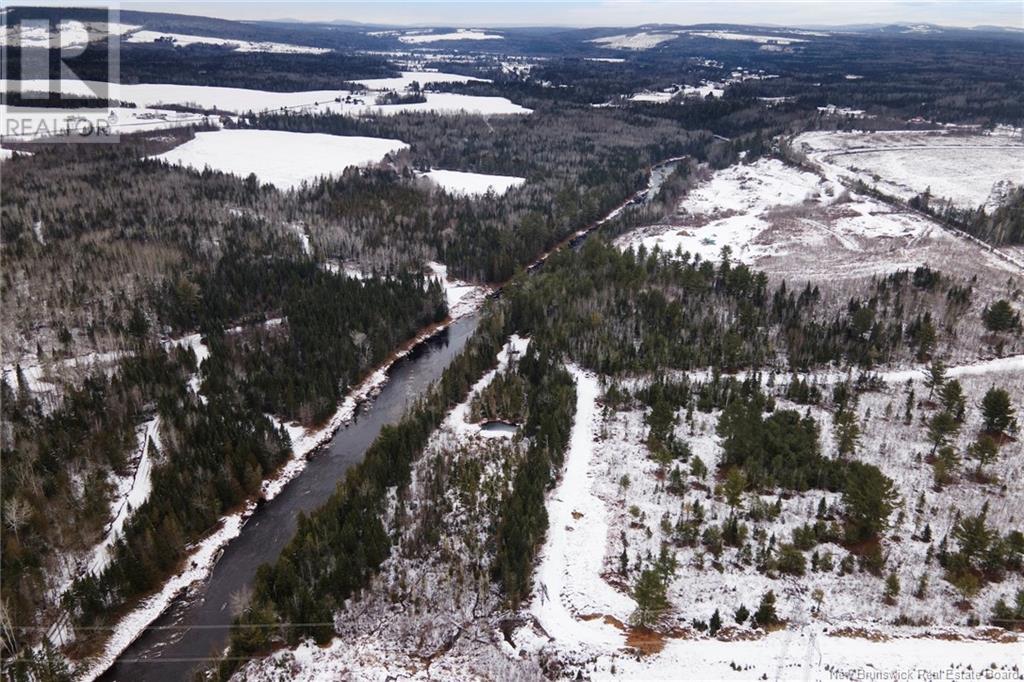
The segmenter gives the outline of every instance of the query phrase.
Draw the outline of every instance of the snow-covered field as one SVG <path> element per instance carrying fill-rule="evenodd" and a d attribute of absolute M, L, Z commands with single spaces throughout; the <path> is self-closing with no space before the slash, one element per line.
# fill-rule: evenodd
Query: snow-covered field
<path fill-rule="evenodd" d="M 376 95 L 380 92 L 406 86 L 414 80 L 421 84 L 469 81 L 470 77 L 436 72 L 405 72 L 398 78 L 365 80 L 368 91 L 355 93 L 345 90 L 320 90 L 293 92 L 278 92 L 229 87 L 163 84 L 124 84 L 110 86 L 110 97 L 115 100 L 130 102 L 143 109 L 158 109 L 167 105 L 186 105 L 200 109 L 236 113 L 286 110 L 341 113 L 349 115 L 389 114 L 413 111 L 447 113 L 465 112 L 485 115 L 530 114 L 531 110 L 513 103 L 506 98 L 438 92 L 425 93 L 426 102 L 391 105 L 375 105 Z M 107 84 L 88 81 L 65 80 L 59 82 L 60 92 L 65 95 L 93 95 L 97 92 L 104 92 Z M 37 91 L 45 92 L 54 87 L 50 81 L 0 81 L 0 88 L 22 92 Z M 118 118 L 127 117 L 129 112 L 146 113 L 130 109 Z"/>
<path fill-rule="evenodd" d="M 726 84 L 714 82 L 705 82 L 698 86 L 685 85 L 680 87 L 675 87 L 656 92 L 645 91 L 634 94 L 629 99 L 636 102 L 668 103 L 678 96 L 689 97 L 702 97 L 712 96 L 718 98 L 723 96 Z"/>
<path fill-rule="evenodd" d="M 206 167 L 244 177 L 254 173 L 262 183 L 271 183 L 283 190 L 295 189 L 305 183 L 311 183 L 319 178 L 339 174 L 347 167 L 377 163 L 387 155 L 408 146 L 401 141 L 377 138 L 265 130 L 220 130 L 209 132 L 200 132 L 191 140 L 154 158 L 200 170 Z"/>
<path fill-rule="evenodd" d="M 47 30 L 40 26 L 31 24 L 4 26 L 0 26 L 0 45 L 27 47 L 48 47 L 52 45 L 64 48 L 84 45 L 90 42 L 104 39 L 107 35 L 120 36 L 139 28 L 138 26 L 111 22 L 85 22 L 74 20 L 63 20 L 52 30 Z"/>
<path fill-rule="evenodd" d="M 129 43 L 152 43 L 159 40 L 163 42 L 171 42 L 176 46 L 186 46 L 196 44 L 212 45 L 230 47 L 239 52 L 265 52 L 277 54 L 324 54 L 331 51 L 329 49 L 272 42 L 258 42 L 226 38 L 162 32 L 147 30 L 138 30 L 125 37 L 125 41 Z"/>
<path fill-rule="evenodd" d="M 794 43 L 800 43 L 807 42 L 807 39 L 795 38 L 788 36 L 764 35 L 758 35 L 738 33 L 729 31 L 687 31 L 686 33 L 693 36 L 716 39 L 735 41 L 754 42 L 762 45 L 767 44 L 788 45 Z"/>
<path fill-rule="evenodd" d="M 464 75 L 430 71 L 403 71 L 399 77 L 368 79 L 363 79 L 352 81 L 372 90 L 376 91 L 397 90 L 403 90 L 409 87 L 414 82 L 422 86 L 433 84 L 442 83 L 491 82 L 489 80 Z"/>
<path fill-rule="evenodd" d="M 1020 679 L 1021 644 L 980 641 L 951 641 L 941 637 L 895 637 L 879 641 L 833 634 L 826 626 L 810 625 L 797 631 L 783 630 L 752 641 L 722 641 L 710 638 L 668 640 L 663 651 L 653 658 L 622 655 L 605 656 L 598 660 L 591 675 L 592 679 L 653 680 L 819 680 L 842 679 L 860 680 L 879 679 Z"/>
<path fill-rule="evenodd" d="M 796 281 L 831 281 L 855 279 L 925 264 L 950 273 L 962 273 L 967 258 L 984 287 L 996 291 L 1005 284 L 1006 276 L 1019 274 L 1021 268 L 977 244 L 954 235 L 924 216 L 845 189 L 838 179 L 829 179 L 773 159 L 761 159 L 751 164 L 737 164 L 707 175 L 680 203 L 675 214 L 660 222 L 629 233 L 616 240 L 622 248 L 643 246 L 649 251 L 658 246 L 663 252 L 681 252 L 717 261 L 724 246 L 730 247 L 732 257 L 773 275 Z"/>
<path fill-rule="evenodd" d="M 1019 131 L 1000 129 L 988 134 L 958 134 L 949 130 L 935 131 L 894 131 L 871 133 L 845 132 L 812 132 L 798 135 L 793 142 L 794 149 L 804 153 L 828 175 L 859 179 L 887 194 L 906 199 L 930 189 L 933 199 L 946 198 L 963 207 L 972 208 L 984 205 L 990 210 L 999 203 L 1009 183 L 1016 185 L 1024 184 L 1024 140 Z"/>
<path fill-rule="evenodd" d="M 665 42 L 673 40 L 679 37 L 672 33 L 646 32 L 641 32 L 634 34 L 622 34 L 591 39 L 588 42 L 612 49 L 635 50 L 646 50 L 657 46 Z"/>
<path fill-rule="evenodd" d="M 36 138 L 62 134 L 90 136 L 108 134 L 114 135 L 202 124 L 217 125 L 217 120 L 204 115 L 142 107 L 135 108 L 119 107 L 106 108 L 54 109 L 0 106 L 0 124 L 5 141 L 29 141 Z"/>
<path fill-rule="evenodd" d="M 505 37 L 501 35 L 480 30 L 468 29 L 458 29 L 454 32 L 442 33 L 430 33 L 408 32 L 404 35 L 398 37 L 398 41 L 409 44 L 425 44 L 444 41 L 466 41 L 499 40 Z"/>
<path fill-rule="evenodd" d="M 433 169 L 421 175 L 425 177 L 444 190 L 452 194 L 475 196 L 484 195 L 490 192 L 500 196 L 513 188 L 525 184 L 525 178 L 510 176 L 495 175 L 447 170 Z"/>

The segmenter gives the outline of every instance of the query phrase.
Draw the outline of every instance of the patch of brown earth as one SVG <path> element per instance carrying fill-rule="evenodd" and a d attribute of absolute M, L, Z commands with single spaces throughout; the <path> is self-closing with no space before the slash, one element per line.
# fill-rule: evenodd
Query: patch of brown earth
<path fill-rule="evenodd" d="M 642 655 L 652 655 L 661 652 L 665 645 L 666 637 L 662 634 L 647 628 L 632 628 L 628 630 L 627 639 L 627 646 L 636 651 Z"/>

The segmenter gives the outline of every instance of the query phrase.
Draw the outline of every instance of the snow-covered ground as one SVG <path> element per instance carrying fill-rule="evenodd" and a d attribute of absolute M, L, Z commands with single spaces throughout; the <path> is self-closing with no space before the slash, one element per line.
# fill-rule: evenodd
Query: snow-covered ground
<path fill-rule="evenodd" d="M 443 83 L 490 82 L 490 80 L 457 74 L 429 71 L 403 71 L 399 77 L 368 79 L 361 79 L 352 81 L 374 91 L 399 90 L 404 90 L 414 83 L 418 83 L 421 87 L 432 84 Z"/>
<path fill-rule="evenodd" d="M 798 631 L 782 630 L 752 641 L 722 641 L 710 638 L 668 640 L 663 651 L 653 658 L 624 655 L 603 656 L 596 664 L 591 674 L 592 679 L 655 680 L 819 680 L 842 679 L 858 680 L 881 679 L 1020 679 L 1021 644 L 983 641 L 953 641 L 940 637 L 895 637 L 879 641 L 833 634 L 822 625 L 810 625 Z"/>
<path fill-rule="evenodd" d="M 445 41 L 470 41 L 493 40 L 505 39 L 502 35 L 479 30 L 469 29 L 458 29 L 454 32 L 442 33 L 419 33 L 409 32 L 398 37 L 398 41 L 409 44 L 424 44 Z"/>
<path fill-rule="evenodd" d="M 47 360 L 41 361 L 35 354 L 22 357 L 18 362 L 5 365 L 2 370 L 3 379 L 14 391 L 23 388 L 31 392 L 34 398 L 40 400 L 44 413 L 59 405 L 60 398 L 66 385 L 77 383 L 96 370 L 111 371 L 118 361 L 127 355 L 127 351 L 110 351 L 105 353 L 92 352 L 59 360 Z M 26 386 L 21 386 L 18 374 L 19 367 Z"/>
<path fill-rule="evenodd" d="M 331 51 L 329 49 L 272 42 L 263 42 L 174 33 L 146 30 L 138 30 L 125 37 L 125 41 L 129 43 L 152 43 L 156 41 L 171 42 L 176 46 L 182 47 L 195 44 L 213 45 L 233 48 L 236 52 L 265 52 L 277 54 L 324 54 Z"/>
<path fill-rule="evenodd" d="M 689 35 L 699 37 L 735 41 L 754 42 L 762 45 L 767 44 L 787 45 L 795 43 L 800 43 L 807 42 L 807 39 L 796 38 L 788 36 L 746 34 L 727 31 L 685 31 Z"/>
<path fill-rule="evenodd" d="M 27 47 L 46 47 L 55 46 L 65 48 L 84 45 L 90 42 L 105 39 L 106 35 L 119 36 L 139 28 L 138 26 L 119 23 L 115 22 L 64 20 L 50 31 L 33 23 L 0 26 L 0 45 Z"/>
<path fill-rule="evenodd" d="M 114 135 L 195 125 L 217 125 L 218 119 L 199 114 L 157 109 L 146 107 L 131 108 L 125 107 L 69 109 L 17 107 L 0 105 L 0 121 L 3 126 L 3 139 L 9 141 L 27 141 L 37 138 L 63 134 L 86 136 Z"/>
<path fill-rule="evenodd" d="M 427 265 L 433 277 L 439 280 L 445 292 L 450 318 L 456 319 L 480 307 L 486 298 L 488 291 L 486 287 L 448 278 L 448 267 L 440 263 L 432 262 Z"/>
<path fill-rule="evenodd" d="M 1024 142 L 1019 131 L 1000 129 L 987 134 L 958 134 L 951 130 L 931 131 L 843 132 L 812 132 L 798 135 L 793 142 L 794 149 L 805 154 L 829 176 L 859 179 L 887 194 L 906 199 L 930 189 L 933 200 L 946 198 L 963 207 L 972 208 L 984 205 L 989 211 L 999 204 L 1008 186 L 1024 184 Z"/>
<path fill-rule="evenodd" d="M 124 525 L 134 511 L 140 507 L 148 498 L 152 490 L 153 448 L 159 451 L 161 446 L 159 432 L 160 418 L 157 416 L 141 425 L 138 436 L 139 442 L 137 460 L 130 475 L 115 478 L 115 504 L 113 510 L 113 520 L 109 525 L 105 536 L 98 546 L 94 548 L 92 560 L 88 564 L 88 571 L 97 576 L 109 564 L 111 548 L 123 532 Z"/>
<path fill-rule="evenodd" d="M 376 90 L 355 93 L 345 90 L 319 90 L 292 92 L 280 92 L 228 87 L 147 83 L 111 85 L 109 89 L 111 99 L 133 103 L 138 107 L 156 109 L 168 105 L 187 105 L 195 108 L 236 113 L 288 110 L 343 113 L 350 115 L 390 114 L 409 111 L 431 111 L 441 113 L 466 112 L 486 115 L 529 114 L 532 110 L 512 103 L 508 98 L 447 93 L 425 93 L 426 102 L 389 105 L 375 105 Z M 105 83 L 69 79 L 59 81 L 60 91 L 67 95 L 94 95 L 108 87 Z M 421 84 L 432 82 L 459 82 L 469 79 L 461 76 L 431 72 L 404 72 L 400 79 L 382 79 L 397 84 L 417 79 Z M 0 88 L 24 92 L 33 91 L 47 92 L 54 86 L 50 81 L 0 81 Z"/>
<path fill-rule="evenodd" d="M 339 112 L 356 115 L 391 114 L 412 112 L 461 113 L 484 115 L 522 115 L 532 113 L 531 109 L 518 105 L 503 97 L 469 95 L 441 92 L 429 92 L 424 94 L 427 101 L 401 104 L 342 107 Z M 325 110 L 333 111 L 338 109 L 337 104 L 326 104 L 314 110 Z"/>
<path fill-rule="evenodd" d="M 513 188 L 525 184 L 525 178 L 511 176 L 495 175 L 447 170 L 434 169 L 422 174 L 444 190 L 452 194 L 475 196 L 484 195 L 490 192 L 500 196 Z"/>
<path fill-rule="evenodd" d="M 702 97 L 712 96 L 718 98 L 723 96 L 726 83 L 705 82 L 698 86 L 685 85 L 680 87 L 675 87 L 656 92 L 645 91 L 634 94 L 629 99 L 636 102 L 667 103 L 679 96 L 688 97 Z"/>
<path fill-rule="evenodd" d="M 166 341 L 164 344 L 165 350 L 174 347 L 190 348 L 195 356 L 196 362 L 197 372 L 188 379 L 188 388 L 202 400 L 205 400 L 200 391 L 201 385 L 201 369 L 204 362 L 210 355 L 210 350 L 202 338 L 202 334 L 198 333 L 192 333 L 184 336 Z"/>
<path fill-rule="evenodd" d="M 193 139 L 154 158 L 200 170 L 206 167 L 244 177 L 254 173 L 262 183 L 271 183 L 283 190 L 295 189 L 304 183 L 313 183 L 319 178 L 340 174 L 347 167 L 380 162 L 386 155 L 408 147 L 404 142 L 389 139 L 280 131 L 247 129 L 243 130 L 223 130 L 197 133 Z"/>
<path fill-rule="evenodd" d="M 675 40 L 678 36 L 672 33 L 648 32 L 641 32 L 634 34 L 620 34 L 592 39 L 588 42 L 612 49 L 635 50 L 643 50 L 650 49 L 668 41 Z"/>
<path fill-rule="evenodd" d="M 604 619 L 611 615 L 621 623 L 626 621 L 636 605 L 631 598 L 611 587 L 602 577 L 608 532 L 608 513 L 603 501 L 592 493 L 594 471 L 592 459 L 596 435 L 594 425 L 599 413 L 597 399 L 601 392 L 597 377 L 572 365 L 570 369 L 576 382 L 576 412 L 561 479 L 548 498 L 549 527 L 536 570 L 531 609 L 541 627 L 561 645 L 588 649 L 593 652 L 616 650 L 625 645 L 624 633 Z"/>
<path fill-rule="evenodd" d="M 965 257 L 972 263 L 971 275 L 978 274 L 985 286 L 994 291 L 1004 284 L 1007 276 L 1019 274 L 1020 268 L 1002 256 L 948 231 L 926 217 L 845 189 L 840 180 L 791 166 L 779 160 L 762 158 L 751 164 L 737 164 L 706 175 L 680 203 L 674 215 L 621 236 L 616 243 L 622 248 L 643 246 L 649 251 L 656 247 L 670 254 L 679 251 L 717 262 L 724 246 L 730 247 L 732 259 L 748 263 L 770 274 L 797 281 L 830 281 L 860 278 L 926 264 L 952 274 L 964 272 Z"/>
<path fill-rule="evenodd" d="M 981 506 L 978 484 L 963 479 L 940 495 L 927 490 L 930 467 L 913 459 L 912 450 L 922 446 L 922 426 L 890 426 L 883 403 L 901 398 L 904 386 L 899 372 L 884 377 L 895 381 L 881 393 L 863 395 L 857 410 L 869 433 L 860 452 L 893 476 L 912 511 L 916 491 L 925 490 L 927 514 L 907 513 L 885 539 L 890 562 L 897 567 L 904 589 L 894 606 L 880 606 L 882 579 L 862 573 L 850 578 L 833 571 L 810 572 L 803 579 L 770 578 L 728 556 L 724 573 L 711 568 L 704 552 L 670 544 L 680 562 L 669 589 L 671 629 L 654 636 L 626 625 L 634 604 L 616 565 L 625 536 L 630 567 L 655 555 L 686 502 L 699 499 L 706 509 L 706 524 L 722 522 L 727 505 L 691 476 L 684 494 L 669 493 L 643 442 L 646 430 L 642 408 L 616 412 L 602 406 L 603 379 L 576 367 L 569 367 L 577 383 L 577 408 L 562 475 L 548 497 L 548 532 L 539 557 L 530 604 L 510 615 L 484 570 L 493 559 L 480 548 L 491 517 L 486 513 L 507 490 L 507 461 L 517 457 L 514 440 L 507 451 L 484 439 L 469 419 L 470 403 L 508 365 L 512 349 L 525 350 L 526 340 L 513 337 L 498 357 L 498 366 L 475 382 L 466 400 L 448 414 L 415 464 L 409 488 L 391 497 L 385 525 L 398 529 L 395 548 L 366 592 L 335 617 L 338 634 L 326 647 L 307 642 L 246 665 L 235 677 L 250 682 L 334 679 L 476 680 L 481 679 L 862 679 L 879 672 L 902 675 L 901 679 L 962 679 L 974 670 L 1013 680 L 1019 673 L 1021 644 L 1011 632 L 962 626 L 967 614 L 949 606 L 951 591 L 932 562 L 928 596 L 921 600 L 911 595 L 926 545 L 909 537 L 929 518 L 938 539 L 956 508 L 971 514 Z M 1024 368 L 1019 360 L 951 369 L 972 397 L 997 376 L 1017 395 L 1024 386 Z M 735 625 L 732 613 L 740 602 L 753 610 L 766 589 L 775 589 L 786 626 L 773 633 Z M 785 542 L 791 529 L 813 516 L 822 493 L 812 492 L 783 500 L 783 514 L 775 521 L 751 522 Z M 697 414 L 693 429 L 677 424 L 676 431 L 713 472 L 721 449 L 713 428 L 718 414 Z M 994 468 L 1011 499 L 1024 484 L 1023 465 L 1008 455 Z M 445 533 L 424 551 L 419 525 L 425 511 L 440 503 Z M 691 618 L 706 619 L 718 607 L 726 625 L 716 638 L 691 629 Z M 973 603 L 978 614 L 990 608 L 994 596 L 1011 594 L 1018 584 L 991 585 Z M 930 625 L 896 626 L 890 621 L 899 613 L 931 615 Z M 835 456 L 826 412 L 816 408 L 826 456 Z M 1016 522 L 1012 510 L 989 516 L 1001 529 Z M 475 487 L 467 488 L 460 471 L 479 471 Z M 822 607 L 813 606 L 813 589 L 822 589 Z M 971 414 L 964 432 L 977 428 L 977 414 Z M 846 551 L 839 546 L 821 545 L 839 556 Z M 919 391 L 924 375 L 915 369 Z"/>
<path fill-rule="evenodd" d="M 424 555 L 415 550 L 422 529 L 416 513 L 399 518 L 397 490 L 391 495 L 388 525 L 400 529 L 395 547 L 362 599 L 354 600 L 335 618 L 339 635 L 323 648 L 307 642 L 246 665 L 236 675 L 236 679 L 256 680 L 402 679 L 516 679 L 507 674 L 515 669 L 496 648 L 484 648 L 482 660 L 477 653 L 464 658 L 465 647 L 476 647 L 493 636 L 489 615 L 499 607 L 499 598 L 485 569 L 488 558 L 480 542 L 486 535 L 490 509 L 501 502 L 509 473 L 509 460 L 522 456 L 518 443 L 508 439 L 491 439 L 469 420 L 471 401 L 527 349 L 530 340 L 512 335 L 497 356 L 497 367 L 484 373 L 471 388 L 465 400 L 449 412 L 414 465 L 410 483 L 402 494 L 412 511 L 442 504 L 444 532 Z M 481 477 L 479 491 L 470 495 L 450 474 L 462 466 L 480 467 Z M 441 485 L 435 475 L 448 468 Z M 405 599 L 391 598 L 400 593 Z"/>
<path fill-rule="evenodd" d="M 881 391 L 861 394 L 856 413 L 865 431 L 856 458 L 874 464 L 894 480 L 904 502 L 883 542 L 889 568 L 898 574 L 903 589 L 892 605 L 883 603 L 884 579 L 862 571 L 847 577 L 835 570 L 847 550 L 829 542 L 815 549 L 832 554 L 834 567 L 799 577 L 768 577 L 742 558 L 739 550 L 726 547 L 718 571 L 705 548 L 681 546 L 673 540 L 677 521 L 699 501 L 704 510 L 704 526 L 721 523 L 732 511 L 714 490 L 721 447 L 715 428 L 719 412 L 695 413 L 692 427 L 679 412 L 675 433 L 712 472 L 703 480 L 687 473 L 689 464 L 672 464 L 684 470 L 682 492 L 669 492 L 660 466 L 650 458 L 645 442 L 645 409 L 599 410 L 601 388 L 597 378 L 575 368 L 579 403 L 563 477 L 548 499 L 549 529 L 536 574 L 531 612 L 537 621 L 524 623 L 503 648 L 510 657 L 538 656 L 561 676 L 600 679 L 827 679 L 835 671 L 897 671 L 913 680 L 929 672 L 995 669 L 1020 676 L 1022 644 L 1011 632 L 965 625 L 972 614 L 986 621 L 996 598 L 1011 598 L 1024 584 L 1018 575 L 982 588 L 966 611 L 954 606 L 961 598 L 930 554 L 929 543 L 916 538 L 929 523 L 935 546 L 950 530 L 958 514 L 977 514 L 985 500 L 993 501 L 988 520 L 1001 534 L 1021 526 L 1024 468 L 1017 445 L 1007 446 L 990 470 L 997 482 L 977 483 L 968 474 L 975 464 L 966 460 L 957 481 L 940 492 L 933 489 L 932 468 L 919 457 L 930 450 L 925 429 L 916 416 L 910 426 L 893 414 L 905 399 L 906 379 L 913 379 L 919 399 L 928 396 L 920 369 L 882 374 L 889 385 Z M 630 573 L 653 561 L 666 541 L 679 564 L 667 588 L 671 607 L 660 635 L 633 645 L 633 630 L 625 625 L 630 612 L 629 581 L 620 576 L 619 554 L 625 548 Z M 1024 363 L 1015 358 L 951 368 L 948 375 L 959 378 L 968 397 L 968 415 L 956 447 L 962 451 L 981 425 L 977 400 L 994 381 L 1016 396 L 1024 395 Z M 794 528 L 816 520 L 817 503 L 840 504 L 836 494 L 813 490 L 784 496 L 747 494 L 741 502 L 741 514 L 757 499 L 770 504 L 781 498 L 782 512 L 776 520 L 753 521 L 743 517 L 753 536 L 788 542 Z M 767 633 L 736 625 L 733 614 L 741 604 L 754 612 L 762 593 L 775 591 L 779 616 L 788 622 L 783 630 Z M 836 457 L 830 412 L 813 406 L 809 412 L 820 424 L 824 456 Z M 718 609 L 726 626 L 716 639 L 691 629 L 692 620 L 707 621 Z M 913 595 L 922 574 L 929 578 L 924 596 Z M 919 623 L 913 626 L 893 624 L 900 615 Z M 927 416 L 935 410 L 919 404 L 914 413 Z M 808 410 L 780 399 L 779 408 Z M 637 655 L 632 646 L 650 646 L 647 655 Z M 820 589 L 820 607 L 813 595 Z"/>
<path fill-rule="evenodd" d="M 498 363 L 495 368 L 486 372 L 473 386 L 466 400 L 458 405 L 446 416 L 442 429 L 462 439 L 472 438 L 478 436 L 489 437 L 488 433 L 482 430 L 481 425 L 473 422 L 471 418 L 471 400 L 477 396 L 500 374 L 506 370 L 510 363 L 519 358 L 525 353 L 529 345 L 530 340 L 513 333 L 497 356 Z"/>

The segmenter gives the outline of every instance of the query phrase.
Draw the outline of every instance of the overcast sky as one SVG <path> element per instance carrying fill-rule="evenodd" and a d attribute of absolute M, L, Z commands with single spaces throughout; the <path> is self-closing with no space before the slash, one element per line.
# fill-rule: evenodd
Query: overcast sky
<path fill-rule="evenodd" d="M 629 26 L 657 22 L 685 24 L 712 22 L 786 25 L 791 26 L 908 22 L 925 22 L 951 26 L 1000 25 L 1024 28 L 1024 0 L 932 1 L 854 0 L 831 2 L 819 0 L 759 0 L 710 2 L 706 0 L 587 0 L 547 2 L 531 0 L 517 2 L 484 0 L 453 2 L 446 0 L 418 0 L 359 2 L 342 0 L 302 1 L 298 2 L 223 0 L 210 2 L 194 0 L 179 1 L 145 0 L 140 2 L 121 1 L 120 8 L 181 13 L 244 20 L 294 19 L 308 21 L 349 21 L 409 25 L 479 26 L 549 25 L 570 26 Z M 89 1 L 18 0 L 15 4 L 88 5 Z"/>

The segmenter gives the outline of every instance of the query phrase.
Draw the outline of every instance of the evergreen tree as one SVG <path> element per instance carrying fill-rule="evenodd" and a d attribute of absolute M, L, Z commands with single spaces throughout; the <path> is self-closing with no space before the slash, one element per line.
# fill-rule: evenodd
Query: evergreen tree
<path fill-rule="evenodd" d="M 666 596 L 666 588 L 661 575 L 657 570 L 649 568 L 642 571 L 633 588 L 632 595 L 638 605 L 630 617 L 631 624 L 637 627 L 649 628 L 656 625 L 670 606 Z"/>
<path fill-rule="evenodd" d="M 713 636 L 719 631 L 722 626 L 722 619 L 719 610 L 716 608 L 708 623 L 708 633 Z"/>
<path fill-rule="evenodd" d="M 996 441 L 989 433 L 982 433 L 977 439 L 969 448 L 969 453 L 978 460 L 976 473 L 980 478 L 983 474 L 983 469 L 998 459 L 999 449 Z"/>
<path fill-rule="evenodd" d="M 875 538 L 888 527 L 888 519 L 896 506 L 898 495 L 892 480 L 882 474 L 877 467 L 855 461 L 848 464 L 846 484 L 843 491 L 843 501 L 846 509 L 847 527 L 847 536 L 850 541 L 857 542 Z"/>
<path fill-rule="evenodd" d="M 963 391 L 962 386 L 958 380 L 954 379 L 946 381 L 940 391 L 940 397 L 944 410 L 952 414 L 958 423 L 963 423 L 965 415 L 966 399 Z"/>
<path fill-rule="evenodd" d="M 861 428 L 856 415 L 852 409 L 841 409 L 834 417 L 834 429 L 837 448 L 840 457 L 851 455 L 855 452 L 860 441 L 861 433 Z"/>
<path fill-rule="evenodd" d="M 900 584 L 898 576 L 895 572 L 890 572 L 887 577 L 885 583 L 884 598 L 884 602 L 891 605 L 895 603 L 896 598 L 900 593 Z"/>
<path fill-rule="evenodd" d="M 983 310 L 982 317 L 985 325 L 988 330 L 995 332 L 1005 332 L 1020 329 L 1021 325 L 1020 314 L 1016 312 L 1008 301 L 1004 299 L 1001 299 L 988 306 Z"/>
<path fill-rule="evenodd" d="M 951 436 L 958 431 L 959 427 L 958 423 L 952 414 L 943 410 L 934 415 L 928 422 L 928 438 L 932 445 L 932 451 L 933 453 L 946 444 Z"/>
<path fill-rule="evenodd" d="M 775 609 L 776 597 L 773 591 L 770 590 L 763 595 L 757 610 L 754 614 L 753 619 L 755 624 L 763 628 L 771 627 L 780 623 Z"/>
<path fill-rule="evenodd" d="M 1009 394 L 1005 389 L 993 387 L 986 392 L 982 402 L 982 410 L 985 430 L 991 434 L 997 434 L 1016 427 L 1015 414 Z"/>
<path fill-rule="evenodd" d="M 946 367 L 944 362 L 938 358 L 934 358 L 926 372 L 925 385 L 929 390 L 928 398 L 931 398 L 935 391 L 941 389 L 946 382 Z"/>

